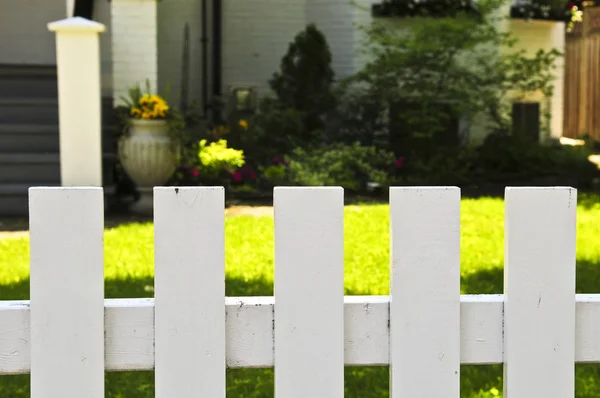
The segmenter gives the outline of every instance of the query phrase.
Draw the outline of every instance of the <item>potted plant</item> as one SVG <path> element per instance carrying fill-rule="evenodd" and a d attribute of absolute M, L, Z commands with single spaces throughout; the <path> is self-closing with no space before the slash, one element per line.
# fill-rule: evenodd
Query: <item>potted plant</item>
<path fill-rule="evenodd" d="M 166 100 L 158 94 L 152 94 L 148 82 L 144 93 L 139 86 L 134 87 L 129 90 L 129 98 L 122 98 L 128 108 L 128 116 L 125 122 L 125 130 L 119 141 L 118 148 L 118 154 L 121 165 L 127 174 L 137 186 L 140 194 L 140 199 L 132 205 L 132 211 L 143 214 L 152 214 L 153 204 L 153 187 L 164 185 L 173 174 L 179 162 L 180 152 L 181 133 L 184 127 L 183 119 L 178 112 L 170 108 Z"/>

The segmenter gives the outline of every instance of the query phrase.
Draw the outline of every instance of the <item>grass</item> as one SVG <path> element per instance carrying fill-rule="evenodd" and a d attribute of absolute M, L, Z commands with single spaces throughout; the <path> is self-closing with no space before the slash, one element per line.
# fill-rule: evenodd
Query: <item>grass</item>
<path fill-rule="evenodd" d="M 461 292 L 470 294 L 501 293 L 503 289 L 503 200 L 483 198 L 462 201 L 461 218 Z M 387 294 L 389 281 L 389 232 L 388 207 L 383 205 L 346 206 L 345 215 L 345 282 L 346 294 Z M 273 219 L 269 217 L 236 216 L 226 218 L 226 295 L 271 295 L 273 291 Z M 153 257 L 153 226 L 147 223 L 123 225 L 105 231 L 105 254 L 106 296 L 110 298 L 152 297 Z M 582 293 L 600 293 L 600 245 L 596 244 L 600 235 L 600 205 L 594 196 L 581 196 L 578 209 L 577 292 Z M 28 238 L 0 240 L 0 300 L 25 299 L 29 298 L 28 265 Z M 502 378 L 502 366 L 463 366 L 461 370 L 461 397 L 482 398 L 501 396 Z M 228 371 L 228 397 L 256 398 L 273 396 L 273 370 L 256 370 L 240 369 Z M 346 368 L 346 397 L 369 398 L 388 396 L 388 368 Z M 154 396 L 152 371 L 131 373 L 109 373 L 106 379 L 107 398 L 149 398 Z M 600 397 L 600 365 L 576 365 L 576 397 Z M 28 376 L 0 376 L 0 396 L 14 398 L 29 397 Z"/>

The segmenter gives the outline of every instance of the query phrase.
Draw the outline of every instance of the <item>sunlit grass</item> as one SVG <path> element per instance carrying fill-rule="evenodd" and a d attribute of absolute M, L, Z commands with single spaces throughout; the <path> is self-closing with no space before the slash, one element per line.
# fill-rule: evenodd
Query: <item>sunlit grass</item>
<path fill-rule="evenodd" d="M 463 199 L 461 206 L 461 293 L 501 293 L 504 243 L 503 237 L 504 205 L 501 199 Z M 346 206 L 345 213 L 345 286 L 347 294 L 387 294 L 389 290 L 389 207 L 384 205 Z M 273 221 L 272 217 L 237 216 L 226 218 L 226 270 L 228 295 L 271 295 L 273 291 Z M 105 262 L 106 296 L 111 298 L 152 296 L 153 258 L 153 227 L 151 223 L 122 225 L 105 231 Z M 600 293 L 600 205 L 595 204 L 595 197 L 582 197 L 587 205 L 578 206 L 577 249 L 578 271 L 577 292 Z M 29 295 L 28 275 L 29 247 L 27 238 L 0 239 L 0 300 L 13 299 L 27 299 Z M 269 370 L 242 370 L 228 371 L 228 397 L 273 397 L 273 372 Z M 387 368 L 347 368 L 346 373 L 346 396 L 361 398 L 387 397 Z M 501 366 L 470 367 L 462 367 L 462 397 L 493 398 L 496 389 L 501 392 Z M 153 376 L 151 372 L 107 374 L 107 397 L 153 398 Z M 596 365 L 577 366 L 577 397 L 600 397 L 600 371 Z M 2 376 L 0 380 L 0 397 L 28 398 L 27 376 Z"/>

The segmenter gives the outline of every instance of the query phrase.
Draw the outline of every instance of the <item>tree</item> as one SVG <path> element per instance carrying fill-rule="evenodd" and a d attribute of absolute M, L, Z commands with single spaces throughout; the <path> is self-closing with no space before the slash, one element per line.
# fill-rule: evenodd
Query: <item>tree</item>
<path fill-rule="evenodd" d="M 539 92 L 548 97 L 552 95 L 552 71 L 556 59 L 560 54 L 555 50 L 538 52 L 533 58 L 513 49 L 516 41 L 509 33 L 500 30 L 497 14 L 504 1 L 494 0 L 482 0 L 477 3 L 477 12 L 454 10 L 451 16 L 426 17 L 418 16 L 402 19 L 400 23 L 376 22 L 364 28 L 367 38 L 367 50 L 371 60 L 351 81 L 352 85 L 362 91 L 365 96 L 379 98 L 381 103 L 380 116 L 388 112 L 398 127 L 398 144 L 407 150 L 431 153 L 437 149 L 432 137 L 443 133 L 448 119 L 458 116 L 471 120 L 482 113 L 488 115 L 490 122 L 490 130 L 510 130 L 511 101 L 516 93 Z M 514 50 L 500 52 L 501 48 Z M 439 111 L 441 106 L 445 108 L 444 112 Z"/>
<path fill-rule="evenodd" d="M 269 83 L 271 88 L 274 92 L 279 103 L 285 108 L 290 108 L 305 114 L 305 127 L 309 133 L 324 128 L 324 115 L 335 107 L 335 98 L 331 92 L 331 88 L 334 81 L 334 72 L 331 66 L 332 56 L 326 38 L 317 28 L 314 24 L 309 24 L 306 29 L 298 34 L 290 45 L 286 54 L 282 59 L 279 72 L 275 73 Z"/>
<path fill-rule="evenodd" d="M 261 99 L 257 113 L 250 122 L 250 131 L 241 137 L 241 147 L 247 155 L 249 164 L 262 165 L 268 164 L 273 158 L 287 155 L 297 148 L 308 148 L 321 145 L 324 141 L 323 133 L 326 117 L 336 105 L 335 96 L 332 92 L 334 74 L 331 64 L 332 58 L 326 38 L 313 23 L 294 37 L 280 63 L 280 70 L 273 74 L 269 82 L 272 94 Z"/>

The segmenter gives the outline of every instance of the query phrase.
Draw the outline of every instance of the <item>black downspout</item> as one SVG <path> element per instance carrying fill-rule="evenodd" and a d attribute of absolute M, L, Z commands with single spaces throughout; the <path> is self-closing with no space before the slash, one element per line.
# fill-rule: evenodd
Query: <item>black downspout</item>
<path fill-rule="evenodd" d="M 94 0 L 76 0 L 74 6 L 74 16 L 77 16 L 85 18 L 89 20 L 93 19 Z"/>
<path fill-rule="evenodd" d="M 213 0 L 213 59 L 212 57 L 213 65 L 213 101 L 221 97 L 222 75 L 222 0 Z M 213 122 L 220 122 L 222 117 L 221 111 L 220 107 L 216 106 L 213 109 Z"/>
<path fill-rule="evenodd" d="M 204 110 L 204 114 L 205 118 L 209 106 L 208 101 L 208 51 L 207 44 L 208 46 L 207 29 L 207 0 L 202 0 L 202 28 L 201 47 L 202 67 L 201 65 L 202 73 L 202 105 Z"/>

